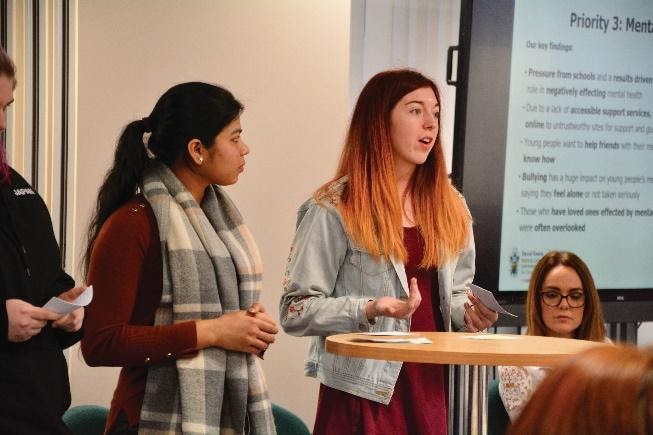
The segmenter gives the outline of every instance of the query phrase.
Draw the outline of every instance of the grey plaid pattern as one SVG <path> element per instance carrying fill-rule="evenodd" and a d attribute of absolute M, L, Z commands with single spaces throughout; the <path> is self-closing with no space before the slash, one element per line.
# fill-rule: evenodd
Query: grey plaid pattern
<path fill-rule="evenodd" d="M 258 300 L 262 286 L 262 267 L 258 249 L 238 210 L 223 190 L 217 186 L 210 186 L 206 191 L 201 207 L 167 166 L 152 160 L 144 173 L 142 191 L 152 207 L 156 218 L 162 247 L 163 275 L 162 298 L 155 317 L 155 326 L 191 320 L 216 318 L 224 313 L 245 309 Z M 178 359 L 173 363 L 163 363 L 149 368 L 138 434 L 272 434 L 276 432 L 264 377 L 257 358 L 252 355 L 213 347 L 201 350 L 195 358 Z"/>

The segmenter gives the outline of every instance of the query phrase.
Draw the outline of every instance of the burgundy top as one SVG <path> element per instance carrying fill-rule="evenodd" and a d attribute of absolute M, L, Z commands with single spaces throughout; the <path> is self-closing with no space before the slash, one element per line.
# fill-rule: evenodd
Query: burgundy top
<path fill-rule="evenodd" d="M 130 426 L 138 424 L 145 389 L 147 370 L 150 365 L 173 362 L 175 358 L 194 355 L 196 346 L 196 327 L 193 321 L 163 326 L 153 326 L 155 313 L 160 301 L 162 289 L 162 268 L 161 249 L 156 220 L 149 203 L 139 194 L 114 212 L 104 224 L 95 242 L 89 268 L 88 283 L 94 286 L 94 299 L 86 309 L 84 331 L 81 347 L 84 358 L 90 366 L 123 366 L 112 401 L 106 429 L 112 428 L 121 410 L 125 413 Z"/>
<path fill-rule="evenodd" d="M 393 435 L 434 434 L 447 435 L 447 423 L 446 366 L 433 364 L 411 363 L 403 363 L 393 395 L 388 406 L 322 385 L 320 389 L 314 435 L 321 434 L 347 433 L 368 435 L 393 433 Z M 436 269 L 422 269 L 418 267 L 423 257 L 423 240 L 417 228 L 404 228 L 404 244 L 410 257 L 405 267 L 408 280 L 416 277 L 423 301 L 412 316 L 411 331 L 444 331 L 439 304 L 438 274 Z"/>

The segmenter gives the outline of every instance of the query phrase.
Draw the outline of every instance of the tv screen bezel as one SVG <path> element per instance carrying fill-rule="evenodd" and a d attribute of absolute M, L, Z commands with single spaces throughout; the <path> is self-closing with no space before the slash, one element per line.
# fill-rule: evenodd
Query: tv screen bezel
<path fill-rule="evenodd" d="M 473 23 L 474 12 L 477 16 L 492 17 L 496 26 L 508 25 L 512 28 L 512 16 L 490 16 L 495 11 L 499 0 L 492 0 L 493 10 L 478 11 L 490 2 L 478 0 L 462 0 L 457 60 L 456 80 L 452 84 L 456 85 L 456 99 L 453 142 L 452 171 L 451 178 L 454 185 L 464 194 L 475 222 L 474 226 L 477 251 L 476 263 L 477 269 L 475 283 L 492 291 L 499 302 L 518 313 L 522 313 L 526 295 L 526 288 L 522 291 L 498 291 L 500 259 L 500 241 L 504 161 L 494 162 L 495 172 L 486 171 L 482 174 L 465 173 L 465 154 L 475 151 L 466 149 L 466 141 L 471 133 L 467 130 L 468 106 L 468 98 L 470 90 L 470 69 L 475 59 L 471 59 Z M 653 320 L 653 288 L 631 289 L 599 289 L 606 322 L 635 322 Z M 482 91 L 490 93 L 481 98 L 500 101 L 502 97 L 491 93 L 501 90 L 502 86 L 493 83 Z M 502 179 L 501 186 L 489 197 L 486 192 L 472 192 L 477 186 L 481 190 L 492 185 L 493 180 Z M 486 185 L 465 186 L 466 178 L 483 176 L 487 179 Z M 502 316 L 500 324 L 509 325 L 524 325 L 524 317 L 509 319 Z M 511 66 L 498 64 L 492 67 L 509 72 Z M 497 77 L 494 70 L 483 75 L 487 77 Z M 513 0 L 500 0 L 502 2 L 515 4 Z M 506 114 L 508 96 L 504 95 Z"/>

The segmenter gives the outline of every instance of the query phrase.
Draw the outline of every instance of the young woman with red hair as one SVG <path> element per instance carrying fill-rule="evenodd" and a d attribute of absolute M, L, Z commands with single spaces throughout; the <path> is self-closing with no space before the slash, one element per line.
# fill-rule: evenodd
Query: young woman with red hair
<path fill-rule="evenodd" d="M 497 315 L 466 291 L 473 278 L 475 254 L 470 215 L 461 196 L 449 182 L 440 141 L 440 96 L 433 81 L 412 70 L 393 70 L 377 74 L 366 84 L 357 101 L 336 175 L 300 207 L 296 233 L 289 257 L 281 302 L 281 324 L 288 334 L 313 337 L 306 366 L 306 375 L 319 378 L 321 385 L 314 434 L 341 433 L 447 434 L 446 374 L 444 366 L 363 359 L 332 355 L 325 351 L 325 337 L 334 333 L 381 331 L 418 331 L 483 330 L 496 321 Z"/>

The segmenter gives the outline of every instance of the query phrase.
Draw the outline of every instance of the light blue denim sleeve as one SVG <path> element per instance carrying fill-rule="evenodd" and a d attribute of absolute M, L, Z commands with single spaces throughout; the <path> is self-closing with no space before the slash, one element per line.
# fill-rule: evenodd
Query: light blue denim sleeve
<path fill-rule="evenodd" d="M 338 211 L 332 206 L 312 203 L 300 218 L 288 260 L 284 284 L 284 291 L 280 303 L 280 323 L 286 333 L 297 336 L 325 336 L 334 333 L 367 331 L 371 327 L 365 315 L 365 305 L 369 299 L 354 296 L 345 290 L 335 291 L 340 269 L 347 256 L 349 242 Z"/>
<path fill-rule="evenodd" d="M 470 234 L 468 243 L 465 249 L 463 249 L 458 258 L 453 274 L 451 310 L 452 330 L 457 331 L 467 330 L 464 319 L 464 303 L 468 301 L 467 292 L 474 278 L 475 270 L 475 247 L 473 231 L 470 224 L 469 234 Z"/>

